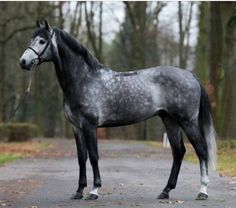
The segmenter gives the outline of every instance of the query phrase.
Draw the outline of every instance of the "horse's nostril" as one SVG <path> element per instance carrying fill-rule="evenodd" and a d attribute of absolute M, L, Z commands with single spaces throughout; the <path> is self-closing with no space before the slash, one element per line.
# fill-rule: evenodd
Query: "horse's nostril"
<path fill-rule="evenodd" d="M 26 63 L 26 60 L 25 59 L 21 59 L 20 62 L 21 67 L 25 67 Z"/>

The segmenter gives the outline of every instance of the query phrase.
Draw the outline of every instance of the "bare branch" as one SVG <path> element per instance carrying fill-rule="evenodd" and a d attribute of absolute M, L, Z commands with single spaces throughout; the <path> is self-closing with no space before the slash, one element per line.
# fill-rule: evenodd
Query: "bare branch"
<path fill-rule="evenodd" d="M 20 20 L 25 18 L 25 16 L 23 15 L 17 15 L 15 16 L 14 16 L 10 18 L 3 21 L 4 20 L 0 20 L 0 27 L 5 26 L 11 22 L 15 21 L 16 20 Z"/>
<path fill-rule="evenodd" d="M 91 17 L 89 18 L 88 12 L 87 9 L 87 3 L 85 3 L 85 13 L 87 29 L 89 39 L 94 50 L 95 54 L 97 54 L 97 49 L 95 40 L 94 33 L 92 31 L 92 26 L 90 25 L 92 25 L 91 21 Z M 90 10 L 90 14 L 91 16 L 91 11 Z"/>
<path fill-rule="evenodd" d="M 187 36 L 186 46 L 185 53 L 185 60 L 187 60 L 189 50 L 189 46 L 190 32 L 190 27 L 192 18 L 192 14 L 193 4 L 195 2 L 191 2 L 190 4 L 189 15 L 187 23 L 185 27 L 185 32 Z"/>
<path fill-rule="evenodd" d="M 159 16 L 159 15 L 162 10 L 167 4 L 166 2 L 160 2 L 158 1 L 157 3 L 153 14 L 155 15 L 153 16 Z"/>
<path fill-rule="evenodd" d="M 190 2 L 189 16 L 188 17 L 187 23 L 185 27 L 185 33 L 188 33 L 190 29 L 191 22 L 192 18 L 192 14 L 193 4 L 195 2 Z"/>
<path fill-rule="evenodd" d="M 30 26 L 26 26 L 19 28 L 18 28 L 12 31 L 5 39 L 1 40 L 0 39 L 0 44 L 2 44 L 6 43 L 11 40 L 14 36 L 20 32 L 21 32 L 35 28 L 35 25 L 28 25 Z"/>
<path fill-rule="evenodd" d="M 75 9 L 73 13 L 74 13 L 72 19 L 71 23 L 71 27 L 70 30 L 73 35 L 75 34 L 76 19 L 78 12 L 79 6 L 81 2 L 77 2 L 76 5 Z"/>
<path fill-rule="evenodd" d="M 99 53 L 102 54 L 102 43 L 103 45 L 102 40 L 102 35 L 103 37 L 102 30 L 102 26 L 103 20 L 102 22 L 103 7 L 103 2 L 100 2 L 99 8 L 100 6 L 99 17 Z"/>
<path fill-rule="evenodd" d="M 132 24 L 134 28 L 136 28 L 135 25 L 136 27 L 136 22 L 133 12 L 131 8 L 130 2 L 124 1 L 122 2 L 126 5 L 127 11 L 128 12 L 131 23 Z"/>

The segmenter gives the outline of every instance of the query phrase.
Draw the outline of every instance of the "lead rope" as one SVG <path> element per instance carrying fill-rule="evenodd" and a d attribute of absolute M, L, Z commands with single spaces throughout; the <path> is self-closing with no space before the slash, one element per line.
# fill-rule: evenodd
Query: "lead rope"
<path fill-rule="evenodd" d="M 26 88 L 25 92 L 23 92 L 19 100 L 19 102 L 12 113 L 11 114 L 9 118 L 2 124 L 1 123 L 0 127 L 4 127 L 12 120 L 19 108 L 26 99 L 30 93 L 32 82 L 32 77 L 33 71 L 36 67 L 38 65 L 34 64 L 33 65 L 30 70 L 29 73 L 29 81 L 27 89 Z"/>
<path fill-rule="evenodd" d="M 31 89 L 32 81 L 32 73 L 35 67 L 35 66 L 34 64 L 32 68 L 29 72 L 29 80 L 28 87 L 25 92 L 25 93 L 29 94 Z"/>

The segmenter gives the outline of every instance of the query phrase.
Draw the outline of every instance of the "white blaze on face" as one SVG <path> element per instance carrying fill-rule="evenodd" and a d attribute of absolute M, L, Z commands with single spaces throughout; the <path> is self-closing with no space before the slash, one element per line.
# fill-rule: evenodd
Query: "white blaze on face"
<path fill-rule="evenodd" d="M 42 52 L 46 46 L 46 40 L 43 38 L 39 36 L 36 36 L 32 41 L 30 45 L 30 47 L 33 49 L 27 48 L 25 51 L 20 59 L 20 60 L 24 59 L 26 63 L 26 65 L 31 65 L 34 60 L 38 59 L 38 54 L 39 54 L 42 53 Z M 38 53 L 37 55 L 36 52 Z"/>

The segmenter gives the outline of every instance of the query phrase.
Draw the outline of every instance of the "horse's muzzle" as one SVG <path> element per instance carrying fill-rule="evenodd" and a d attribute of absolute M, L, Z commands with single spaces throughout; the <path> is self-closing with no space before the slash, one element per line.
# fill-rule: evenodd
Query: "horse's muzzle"
<path fill-rule="evenodd" d="M 27 63 L 27 61 L 23 58 L 20 59 L 20 64 L 21 68 L 26 70 L 30 70 L 31 67 L 33 63 Z"/>

